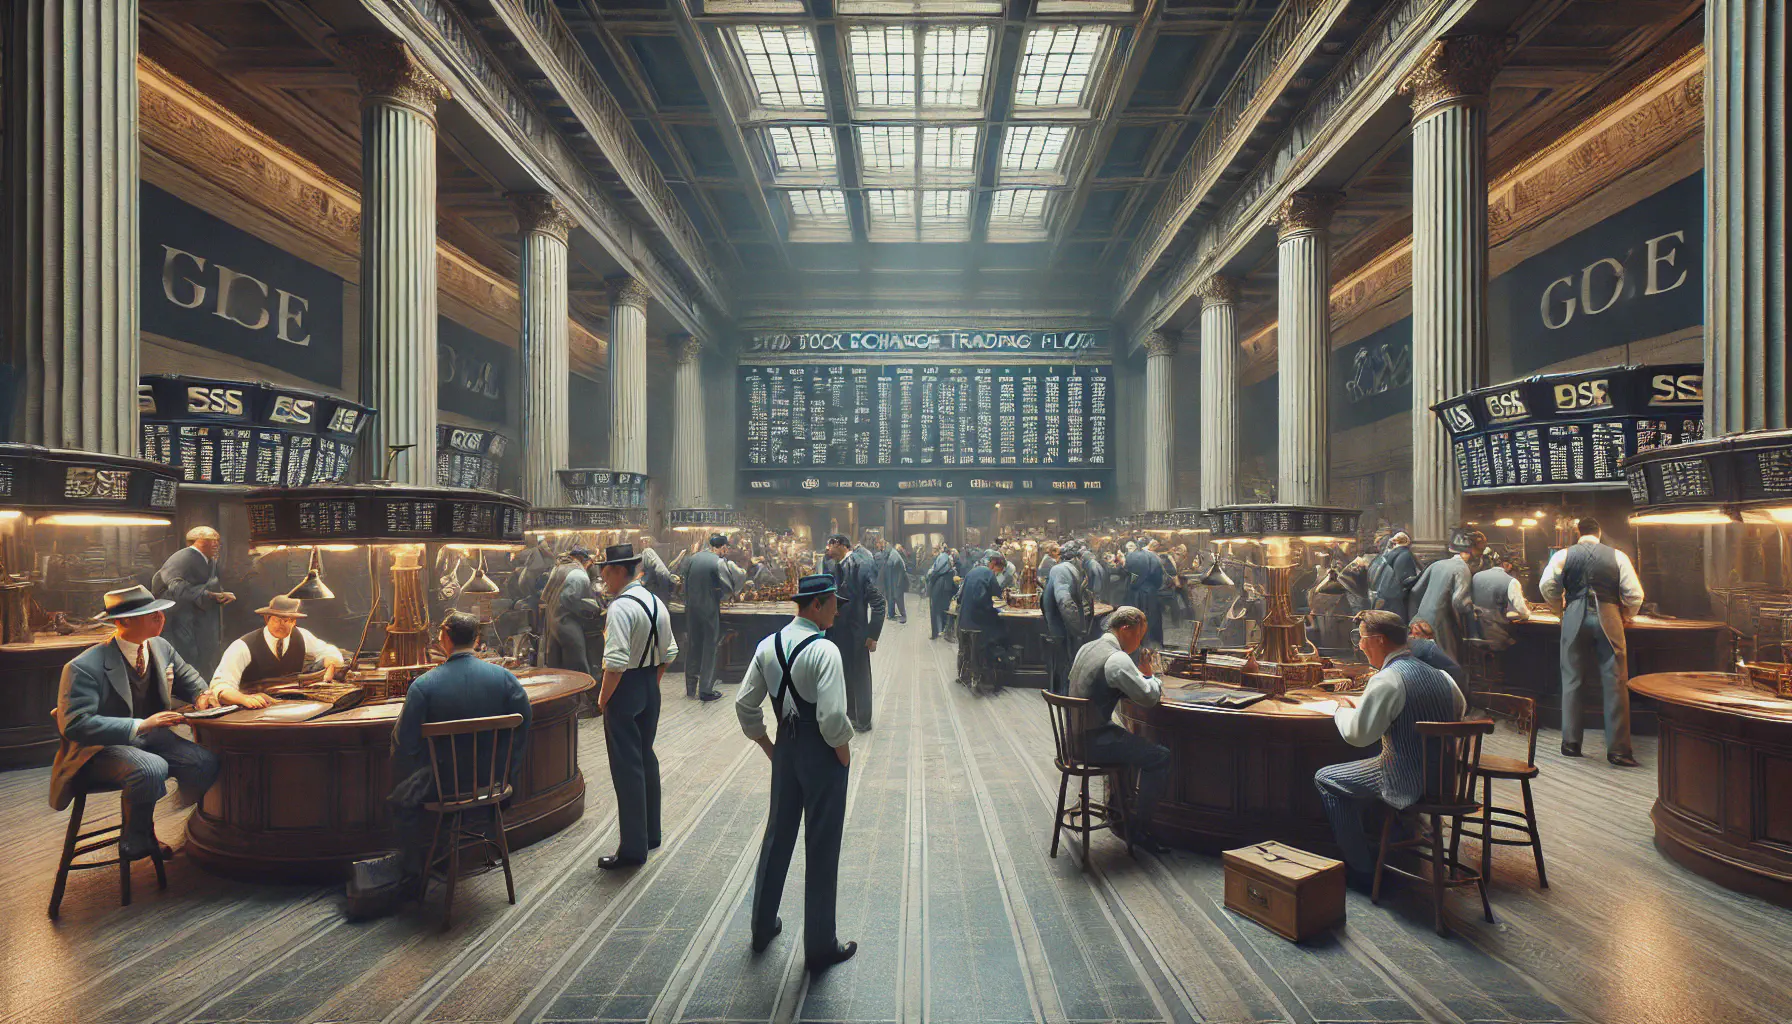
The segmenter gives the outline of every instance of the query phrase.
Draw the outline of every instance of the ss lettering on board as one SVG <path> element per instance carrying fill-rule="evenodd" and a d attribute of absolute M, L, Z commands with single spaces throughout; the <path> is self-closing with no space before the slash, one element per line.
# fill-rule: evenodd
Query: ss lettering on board
<path fill-rule="evenodd" d="M 1486 396 L 1485 400 L 1490 417 L 1496 420 L 1502 420 L 1526 416 L 1528 412 L 1519 389 L 1513 389 L 1502 393 Z"/>
<path fill-rule="evenodd" d="M 1610 406 L 1609 383 L 1607 379 L 1600 379 L 1569 383 L 1559 384 L 1554 387 L 1555 404 L 1558 411 L 1582 410 L 1606 408 Z"/>
<path fill-rule="evenodd" d="M 222 413 L 239 416 L 244 414 L 243 392 L 239 389 L 195 386 L 187 388 L 187 411 L 191 413 Z"/>
<path fill-rule="evenodd" d="M 1702 374 L 1655 374 L 1651 381 L 1652 389 L 1649 405 L 1654 406 L 1701 405 L 1703 401 Z"/>
<path fill-rule="evenodd" d="M 281 424 L 307 424 L 311 422 L 315 406 L 315 400 L 296 398 L 286 395 L 277 396 L 273 409 L 269 415 L 269 422 Z"/>

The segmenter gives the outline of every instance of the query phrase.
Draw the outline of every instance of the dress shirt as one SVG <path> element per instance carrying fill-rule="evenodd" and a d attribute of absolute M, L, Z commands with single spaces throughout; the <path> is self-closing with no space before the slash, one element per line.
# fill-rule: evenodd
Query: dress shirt
<path fill-rule="evenodd" d="M 1356 707 L 1339 706 L 1333 715 L 1342 738 L 1353 746 L 1364 747 L 1377 743 L 1404 709 L 1406 696 L 1398 675 L 1386 669 L 1396 660 L 1413 656 L 1411 650 L 1401 649 L 1389 654 L 1383 668 L 1370 677 L 1361 696 L 1356 698 Z M 1467 705 L 1460 689 L 1451 679 L 1456 714 L 1459 719 L 1466 713 Z"/>
<path fill-rule="evenodd" d="M 1086 698 L 1099 673 L 1110 686 L 1135 703 L 1149 705 L 1160 703 L 1162 686 L 1155 676 L 1145 676 L 1131 656 L 1121 649 L 1118 640 L 1112 632 L 1106 632 L 1080 649 L 1070 671 L 1069 695 Z"/>
<path fill-rule="evenodd" d="M 1619 571 L 1620 596 L 1626 617 L 1634 615 L 1643 603 L 1644 592 L 1630 560 L 1624 551 L 1613 548 Z M 1564 548 L 1552 555 L 1540 582 L 1540 590 L 1545 600 L 1553 606 L 1559 604 L 1563 595 L 1561 578 L 1568 549 Z M 1601 544 L 1601 538 L 1593 535 L 1582 535 L 1577 542 L 1583 544 Z"/>
<path fill-rule="evenodd" d="M 134 668 L 139 649 L 144 646 L 127 640 L 120 636 L 115 635 L 113 639 L 125 661 L 128 672 Z M 135 740 L 142 721 L 142 717 L 135 717 L 131 729 L 131 738 Z M 146 655 L 145 672 L 151 671 L 153 667 L 150 663 L 151 659 Z"/>
<path fill-rule="evenodd" d="M 835 748 L 846 745 L 854 732 L 847 715 L 843 666 L 838 646 L 825 638 L 806 647 L 791 665 L 791 683 L 797 695 L 815 705 L 818 728 L 824 741 Z M 772 637 L 760 642 L 749 665 L 736 701 L 736 711 L 743 733 L 756 741 L 768 735 L 760 706 L 783 679 Z M 786 656 L 808 637 L 824 631 L 805 617 L 796 616 L 779 631 Z"/>
<path fill-rule="evenodd" d="M 1529 604 L 1523 594 L 1522 587 L 1518 579 L 1514 578 L 1508 582 L 1508 609 L 1505 617 L 1512 622 L 1528 621 L 1531 617 L 1532 612 Z M 1628 562 L 1620 562 L 1620 573 L 1624 572 L 1622 566 Z"/>
<path fill-rule="evenodd" d="M 211 680 L 212 691 L 237 687 L 252 658 L 251 650 L 240 636 L 227 647 Z M 314 661 L 340 666 L 344 664 L 344 657 L 338 648 L 320 639 L 304 627 L 295 627 L 292 634 L 285 640 L 287 644 L 300 643 L 304 645 L 305 661 L 308 668 Z M 265 627 L 256 635 L 270 653 L 276 652 L 278 642 Z"/>
<path fill-rule="evenodd" d="M 636 600 L 624 599 L 624 595 L 631 595 L 654 610 L 658 626 L 657 652 L 647 658 L 649 668 L 667 664 L 677 659 L 679 650 L 674 637 L 668 606 L 649 591 L 640 580 L 633 581 L 608 605 L 605 632 L 605 646 L 602 666 L 604 671 L 629 671 L 641 665 L 653 625 L 646 612 Z"/>

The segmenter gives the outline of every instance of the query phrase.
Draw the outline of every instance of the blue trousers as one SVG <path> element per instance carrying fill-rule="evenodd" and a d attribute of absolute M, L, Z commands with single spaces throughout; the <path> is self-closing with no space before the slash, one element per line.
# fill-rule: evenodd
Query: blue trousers
<path fill-rule="evenodd" d="M 661 797 L 659 763 L 653 748 L 661 706 L 657 666 L 625 671 L 602 716 L 612 784 L 616 794 L 619 838 L 617 854 L 627 860 L 645 860 L 649 850 L 661 841 Z"/>
<path fill-rule="evenodd" d="M 1383 803 L 1381 785 L 1382 772 L 1379 758 L 1323 766 L 1315 774 L 1315 784 L 1346 864 L 1352 870 L 1365 873 L 1373 870 L 1376 853 L 1370 846 L 1365 833 L 1365 808 Z"/>
<path fill-rule="evenodd" d="M 94 788 L 114 788 L 122 790 L 126 806 L 123 839 L 129 853 L 145 852 L 154 842 L 153 807 L 165 795 L 168 778 L 174 778 L 187 799 L 194 802 L 215 783 L 221 765 L 216 755 L 199 745 L 176 734 L 172 729 L 160 728 L 141 734 L 134 745 L 109 745 L 80 768 L 80 782 Z"/>

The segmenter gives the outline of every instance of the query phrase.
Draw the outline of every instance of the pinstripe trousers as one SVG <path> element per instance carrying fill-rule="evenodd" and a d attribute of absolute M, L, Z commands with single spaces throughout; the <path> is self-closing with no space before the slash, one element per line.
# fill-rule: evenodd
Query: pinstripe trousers
<path fill-rule="evenodd" d="M 194 803 L 215 781 L 221 765 L 217 756 L 207 749 L 176 734 L 171 728 L 159 728 L 140 735 L 135 745 L 109 745 L 80 768 L 80 781 L 89 786 L 122 789 L 126 803 L 124 839 L 132 852 L 146 850 L 153 841 L 153 807 L 166 793 L 166 781 L 171 777 L 178 782 L 184 798 Z"/>
<path fill-rule="evenodd" d="M 1375 804 L 1383 804 L 1382 787 L 1384 766 L 1378 757 L 1324 766 L 1315 773 L 1315 784 L 1346 864 L 1352 871 L 1369 872 L 1374 868 L 1375 854 L 1365 836 L 1365 808 Z"/>

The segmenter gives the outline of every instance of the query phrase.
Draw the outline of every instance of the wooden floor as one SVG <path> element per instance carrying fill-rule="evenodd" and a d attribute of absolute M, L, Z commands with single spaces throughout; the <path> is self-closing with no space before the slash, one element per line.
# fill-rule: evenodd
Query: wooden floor
<path fill-rule="evenodd" d="M 1553 888 L 1539 892 L 1526 850 L 1499 850 L 1492 926 L 1466 898 L 1452 905 L 1459 938 L 1438 939 L 1416 896 L 1379 908 L 1352 894 L 1347 925 L 1323 940 L 1296 947 L 1223 910 L 1219 860 L 1190 854 L 1131 859 L 1113 839 L 1099 839 L 1087 875 L 1070 856 L 1047 859 L 1048 821 L 1056 787 L 1042 702 L 1032 691 L 976 699 L 950 681 L 952 648 L 928 640 L 921 619 L 890 627 L 877 655 L 877 728 L 856 741 L 841 882 L 840 936 L 860 941 L 859 957 L 811 984 L 798 967 L 801 883 L 786 891 L 786 932 L 763 957 L 749 953 L 745 906 L 766 802 L 768 762 L 738 731 L 730 702 L 690 703 L 670 681 L 659 741 L 665 784 L 665 847 L 632 875 L 600 872 L 595 861 L 614 847 L 613 806 L 597 722 L 585 723 L 583 759 L 590 795 L 586 817 L 568 832 L 516 854 L 519 906 L 507 906 L 499 874 L 464 884 L 452 932 L 440 933 L 433 906 L 369 924 L 344 921 L 339 889 L 247 885 L 213 878 L 177 857 L 164 893 L 140 864 L 135 906 L 120 909 L 111 872 L 76 875 L 58 924 L 44 912 L 64 817 L 46 808 L 47 770 L 0 774 L 0 1020 L 30 1022 L 283 1021 L 1474 1021 L 1749 1022 L 1792 1020 L 1792 913 L 1720 889 L 1670 864 L 1653 849 L 1647 813 L 1654 789 L 1653 743 L 1638 744 L 1645 771 L 1610 769 L 1593 735 L 1584 761 L 1544 755 L 1539 797 Z M 178 842 L 181 820 L 165 818 L 162 836 Z"/>

